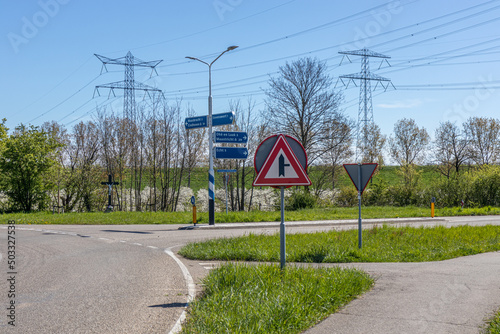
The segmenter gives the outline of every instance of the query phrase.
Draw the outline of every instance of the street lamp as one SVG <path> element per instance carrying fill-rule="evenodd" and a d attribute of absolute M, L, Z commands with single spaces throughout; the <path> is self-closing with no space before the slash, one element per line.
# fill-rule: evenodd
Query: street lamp
<path fill-rule="evenodd" d="M 209 70 L 209 85 L 208 108 L 208 119 L 209 141 L 209 184 L 208 188 L 209 200 L 209 225 L 215 225 L 214 212 L 214 201 L 215 197 L 214 192 L 214 179 L 213 158 L 212 117 L 212 105 L 211 82 L 211 67 L 215 61 L 219 59 L 223 54 L 229 51 L 236 49 L 239 46 L 230 46 L 218 56 L 210 63 L 204 61 L 194 57 L 187 56 L 186 58 L 198 61 L 208 66 Z"/>

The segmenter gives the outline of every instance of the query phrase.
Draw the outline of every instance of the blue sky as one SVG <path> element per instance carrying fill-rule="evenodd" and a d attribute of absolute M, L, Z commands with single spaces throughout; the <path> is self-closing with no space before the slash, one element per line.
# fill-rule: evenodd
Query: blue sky
<path fill-rule="evenodd" d="M 385 91 L 379 87 L 373 93 L 374 120 L 386 135 L 391 134 L 395 122 L 403 117 L 415 119 L 419 126 L 424 126 L 432 137 L 439 122 L 450 120 L 459 124 L 473 116 L 498 117 L 500 101 L 500 1 L 445 0 L 357 1 L 308 0 L 258 0 L 106 1 L 51 0 L 29 1 L 0 0 L 1 76 L 2 105 L 0 118 L 7 118 L 7 125 L 12 129 L 21 123 L 38 125 L 54 120 L 70 128 L 78 122 L 90 120 L 96 106 L 105 106 L 109 112 L 122 113 L 123 98 L 108 99 L 107 91 L 101 90 L 101 97 L 93 98 L 94 86 L 124 80 L 123 66 L 109 65 L 101 75 L 101 63 L 93 54 L 114 58 L 123 57 L 129 50 L 136 57 L 145 61 L 162 60 L 157 69 L 158 75 L 150 78 L 150 70 L 136 69 L 135 80 L 163 90 L 170 101 L 182 98 L 185 107 L 192 107 L 198 116 L 207 114 L 208 73 L 206 65 L 184 58 L 189 55 L 209 61 L 232 44 L 240 47 L 224 55 L 212 67 L 214 113 L 229 111 L 228 101 L 240 99 L 243 104 L 251 97 L 256 104 L 255 113 L 265 109 L 264 93 L 269 75 L 275 75 L 279 66 L 304 56 L 310 56 L 326 61 L 335 82 L 339 75 L 360 72 L 360 57 L 350 57 L 352 63 L 338 55 L 339 51 L 366 48 L 390 56 L 389 65 L 374 58 L 369 60 L 373 73 L 389 78 L 395 86 Z M 359 89 L 352 84 L 346 89 L 340 84 L 345 96 L 345 103 L 341 106 L 350 117 L 357 120 Z M 142 93 L 137 92 L 136 100 L 143 99 Z"/>

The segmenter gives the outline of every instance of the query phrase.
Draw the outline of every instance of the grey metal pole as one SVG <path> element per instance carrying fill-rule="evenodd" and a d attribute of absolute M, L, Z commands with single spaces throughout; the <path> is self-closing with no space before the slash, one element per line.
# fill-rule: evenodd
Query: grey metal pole
<path fill-rule="evenodd" d="M 209 143 L 209 183 L 208 187 L 209 203 L 209 225 L 215 225 L 214 212 L 214 201 L 215 197 L 214 190 L 214 181 L 215 183 L 213 164 L 213 144 L 212 121 L 212 103 L 211 80 L 211 67 L 215 61 L 216 61 L 225 53 L 235 49 L 239 46 L 230 46 L 217 57 L 210 63 L 204 61 L 194 57 L 187 57 L 185 58 L 198 61 L 208 66 L 209 68 L 209 83 L 208 112 L 209 112 L 208 117 Z"/>
<path fill-rule="evenodd" d="M 358 207 L 359 211 L 358 224 L 358 248 L 361 249 L 362 247 L 362 227 L 361 208 L 361 186 L 362 188 L 361 182 L 362 178 L 361 176 L 361 172 L 362 168 L 361 167 L 361 163 L 358 163 L 358 187 L 359 185 L 358 194 Z"/>
<path fill-rule="evenodd" d="M 228 189 L 227 191 L 228 183 L 228 174 L 226 171 L 225 176 L 225 189 L 226 205 L 226 216 L 228 213 Z"/>
<path fill-rule="evenodd" d="M 284 269 L 286 261 L 286 245 L 285 230 L 284 201 L 284 191 L 285 187 L 281 185 L 280 190 L 281 188 L 281 213 L 280 234 L 280 269 Z"/>

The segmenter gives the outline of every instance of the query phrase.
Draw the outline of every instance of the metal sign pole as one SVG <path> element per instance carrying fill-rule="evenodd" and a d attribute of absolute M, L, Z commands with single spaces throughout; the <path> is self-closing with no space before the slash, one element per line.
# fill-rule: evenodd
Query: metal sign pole
<path fill-rule="evenodd" d="M 362 247 L 362 227 L 361 208 L 361 183 L 362 177 L 361 173 L 362 173 L 361 163 L 359 163 L 358 166 L 358 179 L 360 187 L 358 190 L 358 207 L 359 211 L 358 224 L 358 248 L 361 249 Z"/>
<path fill-rule="evenodd" d="M 227 190 L 228 184 L 228 174 L 226 171 L 225 176 L 225 188 L 226 204 L 226 216 L 228 213 L 228 188 Z"/>
<path fill-rule="evenodd" d="M 284 205 L 284 191 L 285 187 L 281 185 L 280 190 L 281 188 L 281 213 L 280 234 L 280 268 L 283 270 L 285 266 L 286 258 L 286 248 L 285 231 L 285 227 L 284 212 L 285 214 Z"/>

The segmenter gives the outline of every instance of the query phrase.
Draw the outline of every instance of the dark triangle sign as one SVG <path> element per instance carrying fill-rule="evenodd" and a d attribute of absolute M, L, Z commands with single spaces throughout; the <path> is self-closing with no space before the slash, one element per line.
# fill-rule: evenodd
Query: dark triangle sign
<path fill-rule="evenodd" d="M 358 191 L 362 193 L 366 187 L 374 172 L 378 165 L 377 163 L 368 163 L 366 164 L 344 164 L 343 166 Z M 360 179 L 359 173 L 361 173 L 361 177 Z"/>
<path fill-rule="evenodd" d="M 280 135 L 275 143 L 253 183 L 253 186 L 306 186 L 311 185 L 311 181 L 283 135 Z"/>

